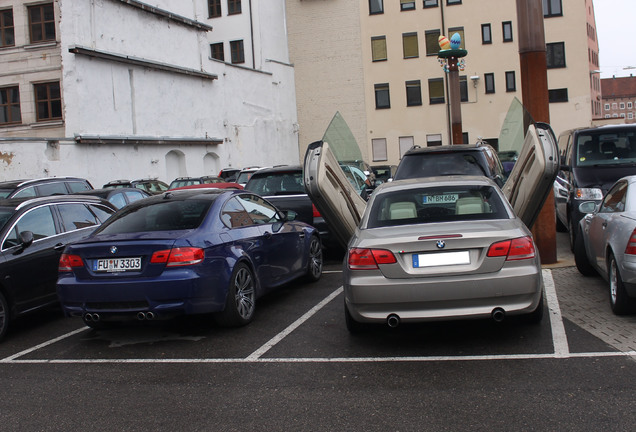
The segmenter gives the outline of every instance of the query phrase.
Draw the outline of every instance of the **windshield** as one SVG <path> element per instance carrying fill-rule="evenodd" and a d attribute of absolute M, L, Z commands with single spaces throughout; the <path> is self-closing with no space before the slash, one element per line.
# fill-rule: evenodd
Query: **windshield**
<path fill-rule="evenodd" d="M 246 189 L 260 195 L 275 195 L 298 194 L 305 194 L 301 170 L 296 172 L 275 173 L 264 175 L 255 176 L 250 179 L 246 186 Z"/>
<path fill-rule="evenodd" d="M 119 214 L 108 221 L 95 233 L 108 234 L 117 234 L 126 233 L 194 229 L 200 226 L 213 200 L 200 200 L 160 201 L 152 204 L 134 208 Z"/>
<path fill-rule="evenodd" d="M 632 129 L 617 131 L 605 131 L 601 130 L 582 133 L 577 134 L 576 147 L 576 165 L 581 167 L 603 165 L 628 164 L 636 163 L 636 128 Z"/>
<path fill-rule="evenodd" d="M 486 175 L 476 157 L 479 153 L 478 151 L 470 152 L 455 152 L 451 151 L 446 153 L 430 153 L 431 157 L 420 157 L 412 156 L 404 157 L 396 175 L 396 179 L 440 176 L 457 175 L 473 175 L 482 176 Z"/>
<path fill-rule="evenodd" d="M 466 186 L 445 186 L 411 189 L 382 194 L 376 197 L 369 215 L 367 228 L 372 228 L 411 224 L 420 224 L 436 222 L 505 219 L 509 219 L 508 212 L 498 193 L 491 186 L 470 185 Z"/>

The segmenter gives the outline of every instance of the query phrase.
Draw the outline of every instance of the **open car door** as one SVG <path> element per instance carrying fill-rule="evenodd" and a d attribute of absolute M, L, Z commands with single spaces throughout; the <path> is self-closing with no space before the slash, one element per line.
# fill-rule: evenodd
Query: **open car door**
<path fill-rule="evenodd" d="M 346 247 L 356 228 L 359 223 L 367 203 L 358 193 L 347 178 L 340 166 L 339 162 L 326 141 L 318 141 L 309 145 L 304 159 L 304 183 L 306 191 L 328 225 L 330 230 L 342 245 Z"/>
<path fill-rule="evenodd" d="M 503 192 L 509 201 L 518 217 L 523 221 L 528 228 L 532 227 L 546 199 L 552 188 L 559 169 L 559 158 L 556 138 L 550 126 L 545 123 L 536 123 L 528 126 L 523 144 L 516 162 L 503 188 Z"/>

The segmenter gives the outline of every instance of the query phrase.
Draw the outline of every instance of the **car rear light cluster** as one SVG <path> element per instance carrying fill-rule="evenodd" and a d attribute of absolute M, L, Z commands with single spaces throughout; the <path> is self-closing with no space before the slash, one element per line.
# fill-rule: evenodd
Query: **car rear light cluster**
<path fill-rule="evenodd" d="M 319 217 L 321 217 L 321 215 L 320 213 L 314 204 L 312 202 L 312 208 L 313 216 L 314 218 Z"/>
<path fill-rule="evenodd" d="M 634 229 L 630 237 L 625 250 L 625 254 L 634 255 L 636 255 L 636 229 Z"/>
<path fill-rule="evenodd" d="M 60 258 L 58 267 L 58 271 L 63 272 L 73 271 L 73 268 L 79 267 L 83 267 L 83 262 L 82 258 L 78 255 L 68 254 L 62 254 Z"/>
<path fill-rule="evenodd" d="M 506 257 L 506 260 L 520 260 L 534 258 L 535 256 L 535 248 L 531 237 L 527 236 L 524 237 L 507 240 L 495 243 L 490 246 L 487 256 L 490 257 Z"/>
<path fill-rule="evenodd" d="M 153 252 L 150 262 L 153 263 L 165 263 L 167 267 L 176 266 L 184 266 L 196 264 L 202 262 L 204 258 L 204 250 L 200 248 L 188 247 L 183 247 L 179 248 L 175 248 Z"/>
<path fill-rule="evenodd" d="M 360 270 L 379 269 L 378 264 L 392 264 L 397 262 L 395 257 L 391 251 L 382 249 L 369 249 L 353 248 L 349 250 L 348 259 L 348 268 L 354 270 Z"/>

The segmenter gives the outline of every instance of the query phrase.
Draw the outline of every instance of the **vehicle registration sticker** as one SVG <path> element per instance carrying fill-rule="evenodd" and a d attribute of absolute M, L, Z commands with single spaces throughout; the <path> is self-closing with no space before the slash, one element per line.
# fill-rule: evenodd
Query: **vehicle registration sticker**
<path fill-rule="evenodd" d="M 438 266 L 455 265 L 470 264 L 470 260 L 469 251 L 461 251 L 457 252 L 432 253 L 424 254 L 412 254 L 413 266 L 414 268 L 418 268 Z"/>
<path fill-rule="evenodd" d="M 141 268 L 141 257 L 134 257 L 130 258 L 118 258 L 98 259 L 93 262 L 93 270 L 99 272 L 118 272 L 140 270 Z"/>
<path fill-rule="evenodd" d="M 424 195 L 422 198 L 422 204 L 430 204 L 451 203 L 455 203 L 458 199 L 458 194 L 445 194 L 441 195 Z"/>

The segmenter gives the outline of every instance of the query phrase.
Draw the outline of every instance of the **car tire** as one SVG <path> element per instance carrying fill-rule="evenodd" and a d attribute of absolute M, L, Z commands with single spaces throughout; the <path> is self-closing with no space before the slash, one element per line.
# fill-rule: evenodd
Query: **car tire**
<path fill-rule="evenodd" d="M 216 314 L 216 320 L 219 325 L 226 327 L 235 327 L 247 325 L 252 321 L 256 306 L 255 302 L 256 298 L 256 282 L 253 274 L 249 266 L 244 263 L 240 262 L 235 265 L 230 281 L 224 310 Z"/>
<path fill-rule="evenodd" d="M 634 311 L 635 300 L 629 297 L 625 289 L 614 255 L 611 252 L 608 261 L 608 276 L 610 292 L 609 293 L 611 310 L 617 315 L 622 315 L 630 313 Z"/>
<path fill-rule="evenodd" d="M 575 232 L 571 219 L 569 219 L 568 222 L 568 234 L 570 246 L 571 251 L 574 252 L 575 248 L 576 233 Z"/>
<path fill-rule="evenodd" d="M 349 311 L 345 303 L 344 307 L 345 317 L 345 321 L 347 329 L 351 334 L 358 334 L 364 332 L 368 327 L 367 325 L 354 320 Z"/>
<path fill-rule="evenodd" d="M 10 318 L 10 311 L 4 294 L 0 290 L 0 340 L 2 340 L 6 333 L 9 326 Z"/>
<path fill-rule="evenodd" d="M 316 282 L 321 278 L 323 266 L 323 255 L 322 244 L 319 237 L 316 235 L 312 235 L 309 248 L 308 266 L 306 275 L 306 279 L 310 282 Z"/>
<path fill-rule="evenodd" d="M 582 275 L 587 276 L 592 276 L 596 274 L 596 270 L 592 266 L 589 260 L 585 248 L 583 232 L 579 232 L 576 238 L 575 242 L 574 253 L 575 263 L 578 270 Z"/>
<path fill-rule="evenodd" d="M 556 221 L 556 230 L 557 232 L 561 232 L 563 233 L 568 231 L 568 229 L 566 225 L 562 222 L 561 221 L 558 216 L 555 215 Z"/>

